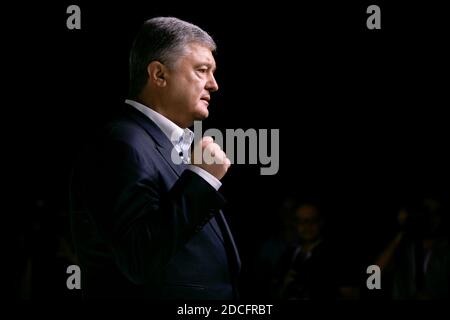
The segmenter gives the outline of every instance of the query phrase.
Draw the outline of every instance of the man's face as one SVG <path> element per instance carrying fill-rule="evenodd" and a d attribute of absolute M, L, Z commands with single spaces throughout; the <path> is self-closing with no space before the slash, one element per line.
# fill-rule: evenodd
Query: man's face
<path fill-rule="evenodd" d="M 184 127 L 191 126 L 195 120 L 202 120 L 208 117 L 209 113 L 208 108 L 211 95 L 210 93 L 218 90 L 218 86 L 213 75 L 216 68 L 215 60 L 210 49 L 200 44 L 192 43 L 186 47 L 185 54 L 179 58 L 174 67 L 169 70 L 166 76 L 167 85 L 166 87 L 165 104 L 171 109 L 172 117 L 179 126 Z"/>
<path fill-rule="evenodd" d="M 318 210 L 315 206 L 311 205 L 301 205 L 297 210 L 295 214 L 296 224 L 298 233 L 301 239 L 305 241 L 310 242 L 317 240 L 320 236 L 321 228 L 321 223 Z"/>

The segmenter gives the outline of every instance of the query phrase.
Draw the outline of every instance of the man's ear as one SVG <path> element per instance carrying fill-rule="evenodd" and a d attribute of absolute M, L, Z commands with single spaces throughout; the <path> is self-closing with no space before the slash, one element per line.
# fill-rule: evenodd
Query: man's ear
<path fill-rule="evenodd" d="M 166 68 L 161 62 L 157 61 L 152 61 L 147 67 L 147 71 L 149 79 L 149 81 L 155 85 L 160 87 L 164 87 L 166 85 L 166 81 L 165 77 L 167 70 Z"/>

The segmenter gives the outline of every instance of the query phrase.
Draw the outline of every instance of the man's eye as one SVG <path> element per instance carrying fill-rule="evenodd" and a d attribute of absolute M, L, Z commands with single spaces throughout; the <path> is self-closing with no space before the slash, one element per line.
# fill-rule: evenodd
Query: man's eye
<path fill-rule="evenodd" d="M 207 69 L 206 68 L 203 68 L 198 70 L 200 73 L 206 73 L 207 71 Z"/>

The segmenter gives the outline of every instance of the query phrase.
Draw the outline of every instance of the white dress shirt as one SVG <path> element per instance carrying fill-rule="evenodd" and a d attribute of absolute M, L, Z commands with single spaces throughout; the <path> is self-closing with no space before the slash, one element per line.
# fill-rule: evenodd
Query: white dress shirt
<path fill-rule="evenodd" d="M 168 138 L 174 146 L 177 152 L 182 152 L 181 148 L 179 144 L 181 139 L 184 135 L 185 139 L 190 139 L 190 142 L 192 142 L 194 137 L 194 133 L 188 128 L 183 129 L 170 120 L 159 113 L 148 107 L 134 100 L 126 99 L 125 102 L 141 112 L 146 116 L 152 120 L 163 132 Z M 187 168 L 197 174 L 205 180 L 213 187 L 217 190 L 222 186 L 221 182 L 215 177 L 205 170 L 197 166 L 189 164 Z M 190 159 L 189 154 L 183 154 L 183 161 L 189 163 Z"/>

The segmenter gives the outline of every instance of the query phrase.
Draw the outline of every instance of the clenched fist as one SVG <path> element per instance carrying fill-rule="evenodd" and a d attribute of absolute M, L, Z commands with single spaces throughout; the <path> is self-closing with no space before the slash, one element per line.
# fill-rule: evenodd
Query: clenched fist
<path fill-rule="evenodd" d="M 197 166 L 205 170 L 211 174 L 219 180 L 223 178 L 231 164 L 231 162 L 226 155 L 219 145 L 214 142 L 213 137 L 205 137 L 196 145 L 194 147 L 191 154 L 192 164 Z"/>

